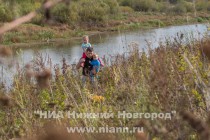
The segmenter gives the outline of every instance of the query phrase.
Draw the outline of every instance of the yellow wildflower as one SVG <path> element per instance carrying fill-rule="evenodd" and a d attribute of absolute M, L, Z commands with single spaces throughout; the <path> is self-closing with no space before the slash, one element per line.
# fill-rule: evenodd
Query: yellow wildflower
<path fill-rule="evenodd" d="M 90 98 L 95 102 L 101 102 L 105 100 L 106 99 L 102 96 L 94 95 Z"/>

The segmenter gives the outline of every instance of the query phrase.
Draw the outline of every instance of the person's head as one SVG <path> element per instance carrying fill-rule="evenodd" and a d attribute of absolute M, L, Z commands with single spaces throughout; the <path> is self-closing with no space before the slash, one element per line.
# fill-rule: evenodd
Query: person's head
<path fill-rule="evenodd" d="M 89 42 L 89 38 L 86 34 L 84 37 L 83 35 L 83 43 L 88 43 Z"/>
<path fill-rule="evenodd" d="M 85 52 L 87 57 L 90 58 L 92 58 L 94 53 L 93 52 L 93 48 L 92 47 L 88 47 L 86 50 L 86 52 Z"/>
<path fill-rule="evenodd" d="M 98 60 L 98 55 L 97 54 L 93 54 L 93 58 L 94 60 Z"/>

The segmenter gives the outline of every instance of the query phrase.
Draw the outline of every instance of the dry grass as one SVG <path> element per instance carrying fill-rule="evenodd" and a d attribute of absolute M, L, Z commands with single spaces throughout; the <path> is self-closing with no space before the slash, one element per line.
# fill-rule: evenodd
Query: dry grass
<path fill-rule="evenodd" d="M 75 134 L 68 134 L 65 130 L 65 126 L 76 126 L 85 127 L 90 126 L 99 127 L 108 125 L 113 127 L 124 126 L 132 128 L 134 126 L 144 127 L 144 133 L 128 134 L 109 134 L 103 139 L 111 139 L 116 140 L 125 138 L 130 139 L 146 140 L 155 139 L 179 139 L 183 140 L 188 139 L 196 140 L 198 139 L 207 140 L 210 132 L 208 125 L 204 123 L 210 119 L 206 105 L 206 100 L 204 91 L 208 92 L 209 78 L 209 64 L 206 57 L 208 54 L 208 37 L 191 45 L 182 45 L 177 37 L 176 42 L 170 42 L 165 46 L 160 44 L 158 48 L 144 52 L 140 52 L 135 44 L 131 46 L 131 51 L 129 57 L 118 56 L 114 59 L 111 66 L 107 66 L 99 73 L 98 86 L 94 89 L 88 82 L 85 88 L 82 87 L 80 76 L 74 72 L 64 58 L 63 64 L 55 66 L 49 70 L 41 55 L 30 65 L 26 65 L 25 69 L 15 77 L 14 84 L 10 91 L 7 94 L 12 100 L 7 99 L 3 95 L 0 99 L 0 103 L 5 106 L 0 113 L 0 126 L 1 124 L 0 134 L 6 139 L 17 137 L 31 137 L 46 140 L 49 139 L 72 139 L 76 137 Z M 75 111 L 79 113 L 93 112 L 97 113 L 110 111 L 116 114 L 119 111 L 146 113 L 161 112 L 165 113 L 173 111 L 178 112 L 172 115 L 172 120 L 156 119 L 152 120 L 143 118 L 135 119 L 123 118 L 95 119 L 86 118 L 74 119 L 69 119 L 66 117 L 59 119 L 40 119 L 38 115 L 32 113 L 36 110 Z M 103 134 L 81 134 L 80 137 L 84 139 L 102 139 Z M 44 127 L 48 122 L 52 122 L 62 127 L 58 130 L 52 126 L 48 127 Z M 11 108 L 5 108 L 10 100 L 16 104 Z M 52 75 L 54 69 L 56 75 Z M 184 110 L 191 112 L 187 114 Z M 190 125 L 186 124 L 185 119 Z"/>

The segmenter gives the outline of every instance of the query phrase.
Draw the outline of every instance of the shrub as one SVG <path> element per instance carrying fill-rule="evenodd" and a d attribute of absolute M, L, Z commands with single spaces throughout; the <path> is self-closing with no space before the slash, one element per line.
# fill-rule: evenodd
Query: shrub
<path fill-rule="evenodd" d="M 132 13 L 134 11 L 131 7 L 127 6 L 120 6 L 120 12 L 125 13 Z"/>
<path fill-rule="evenodd" d="M 79 9 L 80 9 L 78 4 L 76 2 L 72 2 L 70 6 L 69 17 L 70 20 L 69 23 L 73 24 L 77 23 L 80 19 L 79 13 Z"/>
<path fill-rule="evenodd" d="M 132 3 L 132 8 L 136 11 L 143 11 L 147 12 L 148 11 L 157 11 L 158 10 L 158 6 L 156 1 L 154 0 L 133 0 Z"/>
<path fill-rule="evenodd" d="M 128 6 L 132 8 L 136 11 L 146 11 L 144 12 L 151 11 L 157 11 L 159 9 L 158 6 L 159 2 L 157 2 L 154 0 L 124 0 L 119 4 L 122 6 Z"/>
<path fill-rule="evenodd" d="M 112 14 L 118 14 L 119 10 L 119 5 L 117 1 L 118 0 L 104 0 L 104 2 L 108 5 L 110 9 L 109 13 Z"/>
<path fill-rule="evenodd" d="M 39 2 L 39 4 L 37 3 L 38 4 L 27 2 L 22 2 L 19 7 L 21 8 L 19 8 L 20 12 L 20 15 L 24 15 L 28 14 L 28 13 L 33 11 L 41 5 Z"/>
<path fill-rule="evenodd" d="M 38 33 L 39 40 L 40 39 L 45 40 L 46 39 L 50 39 L 54 37 L 54 33 L 51 31 L 46 31 L 44 30 Z"/>
<path fill-rule="evenodd" d="M 210 11 L 210 2 L 208 2 L 207 5 L 207 11 Z"/>
<path fill-rule="evenodd" d="M 197 20 L 197 22 L 203 22 L 205 20 L 201 17 L 198 17 Z"/>
<path fill-rule="evenodd" d="M 148 23 L 153 26 L 157 26 L 160 27 L 164 26 L 164 23 L 161 21 L 157 19 L 153 19 L 155 20 L 149 20 Z"/>
<path fill-rule="evenodd" d="M 193 3 L 189 2 L 185 2 L 183 3 L 185 7 L 187 12 L 193 12 L 194 10 L 194 8 Z"/>
<path fill-rule="evenodd" d="M 172 10 L 174 13 L 181 14 L 188 12 L 187 11 L 186 7 L 181 3 L 179 3 L 175 5 L 176 6 L 172 8 Z"/>
<path fill-rule="evenodd" d="M 204 1 L 198 1 L 196 4 L 196 10 L 198 11 L 202 11 L 207 9 L 207 3 Z"/>
<path fill-rule="evenodd" d="M 81 8 L 79 12 L 80 17 L 82 21 L 91 22 L 105 21 L 106 18 L 107 20 L 107 13 L 109 13 L 110 9 L 110 8 L 107 4 L 102 1 L 94 0 L 83 0 L 80 2 Z"/>
<path fill-rule="evenodd" d="M 69 16 L 70 12 L 69 7 L 62 3 L 60 4 L 55 6 L 52 10 L 52 14 L 54 17 L 56 21 L 63 23 L 68 23 L 69 21 Z"/>
<path fill-rule="evenodd" d="M 4 22 L 11 21 L 13 19 L 13 15 L 11 10 L 9 10 L 9 7 L 5 5 L 0 3 L 0 21 Z"/>
<path fill-rule="evenodd" d="M 160 12 L 167 12 L 165 13 L 170 12 L 171 9 L 168 3 L 166 2 L 160 2 L 162 3 L 158 3 L 158 7 Z"/>
<path fill-rule="evenodd" d="M 124 0 L 120 2 L 120 5 L 123 6 L 127 6 L 131 7 L 131 0 Z"/>
<path fill-rule="evenodd" d="M 8 33 L 4 34 L 3 39 L 4 40 L 2 40 L 4 44 L 16 43 L 21 42 L 21 33 L 17 32 L 6 32 Z"/>
<path fill-rule="evenodd" d="M 39 25 L 43 24 L 42 23 L 42 19 L 43 21 L 44 17 L 42 13 L 37 14 L 32 20 L 32 23 Z"/>

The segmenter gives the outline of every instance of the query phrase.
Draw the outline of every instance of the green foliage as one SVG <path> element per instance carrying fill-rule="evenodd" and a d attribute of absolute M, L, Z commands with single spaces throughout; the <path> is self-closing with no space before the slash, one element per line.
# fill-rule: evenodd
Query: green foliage
<path fill-rule="evenodd" d="M 178 3 L 174 6 L 176 7 L 173 7 L 172 11 L 175 13 L 180 14 L 186 13 L 187 11 L 186 7 L 184 7 L 186 6 L 182 4 L 184 3 Z"/>
<path fill-rule="evenodd" d="M 52 13 L 52 14 L 56 20 L 62 23 L 68 23 L 70 19 L 69 18 L 70 10 L 68 6 L 63 3 L 61 4 L 60 4 L 53 8 Z"/>
<path fill-rule="evenodd" d="M 210 11 L 210 2 L 208 2 L 207 5 L 207 11 Z"/>
<path fill-rule="evenodd" d="M 163 2 L 165 3 L 163 3 L 159 2 L 161 3 L 157 3 L 159 8 L 159 11 L 162 12 L 169 13 L 171 10 L 171 8 L 168 3 Z"/>
<path fill-rule="evenodd" d="M 39 39 L 45 40 L 46 39 L 50 39 L 54 37 L 54 33 L 52 31 L 48 31 L 42 30 L 44 31 L 40 31 L 38 34 Z"/>
<path fill-rule="evenodd" d="M 86 34 L 84 30 L 80 29 L 79 29 L 75 30 L 75 31 L 73 36 L 77 36 L 80 37 Z"/>
<path fill-rule="evenodd" d="M 178 14 L 183 14 L 187 12 L 194 12 L 194 7 L 192 2 L 189 2 L 182 0 L 178 1 L 176 3 L 169 11 L 170 12 Z"/>
<path fill-rule="evenodd" d="M 196 10 L 199 11 L 205 11 L 207 9 L 207 5 L 206 1 L 202 0 L 198 1 L 196 3 Z"/>
<path fill-rule="evenodd" d="M 21 5 L 19 6 L 23 8 L 20 8 L 20 13 L 21 15 L 25 15 L 32 11 L 33 11 L 37 8 L 34 3 L 26 2 L 24 2 L 20 4 Z"/>
<path fill-rule="evenodd" d="M 19 37 L 21 37 L 21 33 L 19 32 L 9 32 L 5 34 L 4 33 L 3 39 L 3 43 L 6 44 L 17 43 L 21 42 L 21 38 Z"/>
<path fill-rule="evenodd" d="M 103 0 L 105 4 L 106 3 L 108 5 L 110 10 L 109 11 L 110 14 L 118 14 L 119 12 L 119 5 L 117 1 L 118 0 Z"/>
<path fill-rule="evenodd" d="M 69 23 L 74 24 L 80 21 L 80 17 L 79 12 L 80 9 L 78 4 L 76 2 L 72 2 L 70 6 L 69 17 L 70 20 Z"/>
<path fill-rule="evenodd" d="M 45 110 L 46 109 L 48 109 L 48 105 L 51 101 L 50 93 L 46 90 L 42 90 L 39 95 L 38 97 L 40 101 L 40 104 L 41 108 Z"/>
<path fill-rule="evenodd" d="M 123 6 L 127 6 L 131 7 L 131 1 L 129 0 L 125 0 L 121 1 L 120 5 Z"/>
<path fill-rule="evenodd" d="M 120 11 L 123 13 L 127 13 L 125 14 L 132 13 L 134 11 L 131 7 L 127 6 L 120 6 Z"/>
<path fill-rule="evenodd" d="M 75 26 L 82 23 L 87 23 L 93 26 L 95 23 L 108 21 L 106 20 L 110 19 L 119 19 L 119 16 L 125 15 L 131 13 L 135 11 L 153 12 L 161 12 L 177 14 L 182 14 L 188 12 L 194 12 L 194 8 L 193 1 L 189 0 L 131 0 L 72 0 L 70 5 L 66 5 L 65 3 L 61 3 L 57 4 L 54 8 L 50 9 L 52 17 L 58 22 Z M 0 4 L 0 21 L 4 22 L 11 21 L 11 20 L 26 14 L 36 9 L 40 8 L 44 1 L 45 0 L 22 0 L 24 1 L 19 0 L 15 1 L 13 0 L 9 1 L 3 0 Z M 206 2 L 205 0 L 196 1 L 196 9 L 199 11 L 206 10 L 210 11 L 210 2 Z M 40 12 L 33 20 L 32 18 L 32 23 L 41 24 L 44 18 L 44 11 Z"/>
<path fill-rule="evenodd" d="M 101 21 L 105 21 L 108 17 L 107 13 L 109 13 L 110 9 L 109 5 L 100 0 L 101 1 L 95 0 L 82 0 L 80 3 L 81 7 L 80 8 L 79 14 L 81 18 L 81 21 L 86 22 L 92 22 L 90 21 L 96 22 Z"/>
<path fill-rule="evenodd" d="M 56 20 L 62 23 L 75 24 L 81 22 L 93 22 L 104 21 L 109 18 L 108 17 L 108 16 L 113 14 L 115 15 L 119 13 L 119 6 L 117 2 L 118 1 L 108 0 L 99 0 L 101 1 L 95 0 L 80 0 L 82 1 L 72 2 L 70 6 L 70 7 L 64 4 L 57 5 L 55 8 L 53 8 L 52 14 Z"/>
<path fill-rule="evenodd" d="M 189 2 L 185 2 L 183 3 L 186 8 L 186 11 L 189 12 L 194 12 L 194 8 L 193 3 Z"/>
<path fill-rule="evenodd" d="M 137 11 L 158 11 L 158 6 L 155 0 L 134 0 L 132 4 L 133 9 Z"/>
<path fill-rule="evenodd" d="M 154 27 L 155 26 L 160 27 L 164 26 L 164 23 L 161 21 L 157 19 L 153 19 L 155 20 L 151 20 L 147 22 Z"/>
<path fill-rule="evenodd" d="M 32 19 L 32 23 L 39 25 L 41 25 L 44 18 L 44 15 L 41 13 L 40 13 L 36 15 L 35 18 Z"/>
<path fill-rule="evenodd" d="M 203 22 L 205 20 L 201 17 L 198 17 L 197 20 L 199 22 Z"/>
<path fill-rule="evenodd" d="M 39 2 L 33 2 L 27 1 L 29 2 L 21 2 L 18 7 L 19 9 L 20 15 L 25 15 L 41 7 L 41 3 Z"/>
<path fill-rule="evenodd" d="M 169 12 L 181 14 L 182 13 L 189 12 L 193 12 L 194 10 L 193 3 L 188 1 L 182 0 L 174 0 L 169 3 L 167 1 L 163 1 L 159 0 L 160 1 L 152 0 L 122 0 L 120 3 L 120 5 L 124 6 L 128 6 L 133 8 L 136 11 L 154 11 Z"/>
<path fill-rule="evenodd" d="M 10 10 L 8 6 L 2 3 L 0 3 L 0 21 L 7 22 L 7 21 L 11 21 L 13 18 L 13 14 L 11 10 Z"/>

